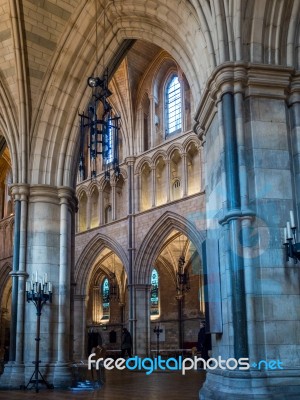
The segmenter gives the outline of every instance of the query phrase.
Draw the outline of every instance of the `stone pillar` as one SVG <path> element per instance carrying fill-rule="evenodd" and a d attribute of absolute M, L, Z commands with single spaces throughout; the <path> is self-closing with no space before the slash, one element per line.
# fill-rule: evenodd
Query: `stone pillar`
<path fill-rule="evenodd" d="M 135 315 L 134 298 L 134 289 L 133 285 L 134 281 L 133 275 L 134 271 L 133 261 L 134 263 L 134 198 L 134 165 L 135 157 L 128 157 L 126 160 L 128 171 L 128 261 L 128 280 L 129 302 L 129 330 L 133 338 L 133 352 L 136 348 L 135 346 L 136 342 L 135 337 L 135 325 L 136 319 Z"/>
<path fill-rule="evenodd" d="M 151 168 L 151 172 L 152 190 L 152 207 L 155 207 L 156 205 L 156 170 L 155 166 L 152 166 Z"/>
<path fill-rule="evenodd" d="M 86 230 L 89 230 L 91 226 L 91 196 L 89 192 L 87 196 L 86 213 Z"/>
<path fill-rule="evenodd" d="M 170 165 L 171 163 L 169 159 L 166 161 L 167 181 L 167 203 L 169 203 L 171 198 L 171 191 L 172 183 L 170 169 Z"/>
<path fill-rule="evenodd" d="M 99 215 L 99 224 L 101 227 L 104 223 L 103 208 L 103 202 L 104 204 L 103 197 L 103 190 L 102 187 L 99 191 L 99 199 L 98 203 Z"/>
<path fill-rule="evenodd" d="M 18 388 L 25 383 L 24 366 L 24 358 L 23 360 L 25 345 L 24 334 L 25 290 L 25 280 L 28 276 L 26 270 L 27 246 L 27 213 L 29 186 L 20 184 L 11 186 L 12 193 L 16 202 L 15 209 L 14 243 L 13 266 L 13 270 L 11 274 L 13 278 L 12 287 L 12 308 L 11 331 L 11 338 L 10 361 L 5 367 L 4 373 L 1 377 L 0 384 L 1 388 Z"/>
<path fill-rule="evenodd" d="M 249 358 L 250 370 L 207 371 L 206 380 L 200 392 L 200 398 L 205 400 L 251 398 L 269 399 L 285 397 L 298 398 L 300 391 L 300 378 L 299 364 L 296 355 L 300 350 L 295 331 L 300 316 L 297 304 L 300 298 L 299 287 L 290 283 L 299 281 L 299 267 L 290 262 L 285 263 L 283 247 L 283 228 L 298 197 L 299 145 L 300 120 L 298 116 L 300 111 L 298 95 L 299 79 L 290 70 L 282 68 L 268 70 L 265 66 L 250 66 L 246 68 L 233 65 L 218 71 L 218 78 L 211 77 L 212 85 L 210 89 L 213 93 L 205 94 L 199 119 L 206 135 L 204 146 L 206 167 L 207 235 L 216 242 L 212 251 L 219 249 L 222 305 L 221 333 L 212 336 L 214 357 L 221 355 L 223 359 L 243 357 Z M 206 108 L 210 94 L 212 99 L 217 99 L 218 115 L 210 115 L 209 125 L 205 126 L 208 116 Z M 283 368 L 256 368 L 260 360 L 281 360 Z M 291 93 L 289 107 L 286 106 L 287 93 Z M 224 210 L 221 219 L 219 209 Z M 295 311 L 287 314 L 286 309 Z"/>
<path fill-rule="evenodd" d="M 150 104 L 150 149 L 154 147 L 155 145 L 155 135 L 156 131 L 155 124 L 155 100 L 154 96 L 149 96 Z"/>
<path fill-rule="evenodd" d="M 74 193 L 71 189 L 64 187 L 58 187 L 58 194 L 60 210 L 60 226 L 59 247 L 60 251 L 59 256 L 59 281 L 56 289 L 58 296 L 58 313 L 57 336 L 57 360 L 55 368 L 53 384 L 58 387 L 63 386 L 71 379 L 71 372 L 69 365 L 71 359 L 70 350 L 70 340 L 71 330 L 70 317 L 71 307 L 70 303 L 71 289 L 71 247 L 72 243 L 71 238 L 71 233 L 73 213 L 75 208 Z"/>
<path fill-rule="evenodd" d="M 87 358 L 86 349 L 86 306 L 85 302 L 86 296 L 82 295 L 74 294 L 74 314 L 76 317 L 74 320 L 74 356 L 75 360 L 83 360 Z"/>
<path fill-rule="evenodd" d="M 232 305 L 234 340 L 234 355 L 236 359 L 248 356 L 248 350 L 247 327 L 244 276 L 244 267 L 243 260 L 239 255 L 237 249 L 239 245 L 239 235 L 241 227 L 239 219 L 241 210 L 240 190 L 238 154 L 235 119 L 234 98 L 232 93 L 224 93 L 222 100 L 222 111 L 224 139 L 225 167 L 227 202 L 227 214 L 225 218 L 230 217 L 224 222 L 229 224 L 229 241 L 231 245 L 230 255 L 231 275 Z"/>
<path fill-rule="evenodd" d="M 111 194 L 112 198 L 112 221 L 115 221 L 116 219 L 116 188 L 116 183 L 114 180 L 111 184 L 112 192 Z"/>
<path fill-rule="evenodd" d="M 188 192 L 188 180 L 187 163 L 187 153 L 183 153 L 182 156 L 182 196 L 185 197 L 187 196 Z"/>
<path fill-rule="evenodd" d="M 139 284 L 134 284 L 135 298 L 135 316 L 136 320 L 135 331 L 135 353 L 140 356 L 150 356 L 150 293 L 151 285 Z"/>
<path fill-rule="evenodd" d="M 138 137 L 139 139 L 136 144 L 136 147 L 135 152 L 138 154 L 144 151 L 144 142 L 143 137 L 144 139 L 143 120 L 143 110 L 141 106 L 142 105 L 140 105 L 137 110 L 137 130 L 139 133 Z"/>
<path fill-rule="evenodd" d="M 93 324 L 101 323 L 100 322 L 100 287 L 98 286 L 94 286 L 93 289 Z"/>
<path fill-rule="evenodd" d="M 10 361 L 16 361 L 16 343 L 17 327 L 18 305 L 18 291 L 19 293 L 18 284 L 19 261 L 20 245 L 20 235 L 21 213 L 21 204 L 19 194 L 15 193 L 14 192 L 15 209 L 14 234 L 13 261 L 13 269 L 10 274 L 12 277 L 12 292 L 11 315 L 10 338 L 10 352 L 9 357 Z M 24 310 L 19 310 L 22 311 L 24 314 Z"/>

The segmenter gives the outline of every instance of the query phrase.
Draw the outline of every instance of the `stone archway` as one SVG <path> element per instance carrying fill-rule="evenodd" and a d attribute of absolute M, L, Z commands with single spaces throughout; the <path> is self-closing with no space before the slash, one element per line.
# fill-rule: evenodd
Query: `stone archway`
<path fill-rule="evenodd" d="M 177 214 L 168 211 L 159 218 L 150 229 L 146 235 L 139 249 L 135 262 L 136 269 L 135 282 L 135 302 L 137 305 L 135 311 L 136 319 L 135 330 L 135 347 L 138 354 L 150 354 L 150 312 L 149 307 L 150 301 L 150 294 L 149 296 L 152 269 L 162 250 L 163 244 L 171 233 L 175 231 L 182 233 L 193 243 L 200 258 L 202 253 L 201 247 L 202 243 L 205 238 L 205 233 L 198 230 L 194 224 Z M 173 279 L 176 279 L 176 274 L 173 270 Z"/>

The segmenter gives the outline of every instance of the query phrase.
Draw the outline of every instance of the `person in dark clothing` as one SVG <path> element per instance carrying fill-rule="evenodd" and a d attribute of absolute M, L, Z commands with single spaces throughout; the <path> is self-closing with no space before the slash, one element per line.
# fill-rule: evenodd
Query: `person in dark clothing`
<path fill-rule="evenodd" d="M 127 352 L 128 357 L 130 358 L 132 355 L 132 338 L 130 332 L 125 328 L 123 328 L 122 333 L 121 350 L 121 354 L 123 358 Z"/>
<path fill-rule="evenodd" d="M 211 335 L 206 333 L 205 327 L 205 323 L 203 320 L 200 325 L 200 329 L 198 335 L 197 351 L 201 352 L 201 356 L 206 362 L 209 358 L 208 351 L 211 350 Z"/>

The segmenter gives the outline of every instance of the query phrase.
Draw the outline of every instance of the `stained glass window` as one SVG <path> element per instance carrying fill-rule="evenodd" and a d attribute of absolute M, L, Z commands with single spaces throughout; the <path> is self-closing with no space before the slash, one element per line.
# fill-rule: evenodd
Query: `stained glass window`
<path fill-rule="evenodd" d="M 182 118 L 181 115 L 182 111 L 181 110 L 181 90 L 180 83 L 177 76 L 173 76 L 169 82 L 166 88 L 166 135 L 169 135 L 173 133 L 181 131 Z"/>
<path fill-rule="evenodd" d="M 102 315 L 102 319 L 109 319 L 110 305 L 110 297 L 109 299 L 110 291 L 109 282 L 108 278 L 106 278 L 103 280 L 102 287 L 102 309 L 103 313 Z"/>
<path fill-rule="evenodd" d="M 158 273 L 156 269 L 153 269 L 151 276 L 151 295 L 150 299 L 151 303 L 150 310 L 150 315 L 153 316 L 158 316 L 159 314 L 159 278 Z"/>

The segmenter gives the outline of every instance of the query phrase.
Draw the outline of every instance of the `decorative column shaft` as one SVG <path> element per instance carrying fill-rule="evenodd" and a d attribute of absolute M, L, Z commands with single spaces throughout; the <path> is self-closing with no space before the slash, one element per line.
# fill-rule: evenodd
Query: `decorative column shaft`
<path fill-rule="evenodd" d="M 60 201 L 60 265 L 59 269 L 58 308 L 58 332 L 57 363 L 68 363 L 70 360 L 69 348 L 70 330 L 70 297 L 71 275 L 71 270 L 70 266 L 71 260 L 71 215 L 70 202 L 72 199 L 70 189 L 62 187 L 58 189 L 58 194 Z"/>
<path fill-rule="evenodd" d="M 187 196 L 188 192 L 188 181 L 187 164 L 187 153 L 183 153 L 182 156 L 182 178 L 181 180 L 183 184 L 182 191 L 182 196 L 185 197 Z"/>
<path fill-rule="evenodd" d="M 114 181 L 111 185 L 112 191 L 112 221 L 115 221 L 116 219 L 116 184 Z"/>
<path fill-rule="evenodd" d="M 155 207 L 156 205 L 156 170 L 154 165 L 151 169 L 152 186 L 152 207 Z"/>
<path fill-rule="evenodd" d="M 100 316 L 99 318 L 100 310 L 100 287 L 98 286 L 94 286 L 93 289 L 93 323 L 97 323 L 96 324 L 100 322 Z"/>
<path fill-rule="evenodd" d="M 171 178 L 170 167 L 171 163 L 170 160 L 168 160 L 166 161 L 167 167 L 166 165 L 167 177 L 167 203 L 169 203 L 171 198 L 171 191 L 172 183 Z"/>
<path fill-rule="evenodd" d="M 10 361 L 15 361 L 16 353 L 16 336 L 17 326 L 18 304 L 18 277 L 17 272 L 19 269 L 20 238 L 21 208 L 20 199 L 15 196 L 15 210 L 14 233 L 13 260 L 13 270 L 11 274 L 12 278 L 12 291 L 11 314 L 10 339 L 10 353 L 9 357 Z"/>
<path fill-rule="evenodd" d="M 133 286 L 134 282 L 133 273 L 133 259 L 134 243 L 133 239 L 134 235 L 134 222 L 133 218 L 134 214 L 134 203 L 133 205 L 134 197 L 134 180 L 133 182 L 134 172 L 133 170 L 134 166 L 134 160 L 136 160 L 132 157 L 126 160 L 128 168 L 128 261 L 129 259 L 128 268 L 129 268 L 128 275 L 129 304 L 129 329 L 133 338 L 133 350 L 134 352 L 136 347 L 135 332 L 135 320 L 136 322 L 134 306 Z"/>
<path fill-rule="evenodd" d="M 229 236 L 231 248 L 229 252 L 230 256 L 230 265 L 232 292 L 232 307 L 234 338 L 234 352 L 237 359 L 241 357 L 248 357 L 247 325 L 244 275 L 244 268 L 243 259 L 239 254 L 239 235 L 241 228 L 239 219 L 241 211 L 239 172 L 235 117 L 234 98 L 232 93 L 225 93 L 222 98 L 222 111 L 224 134 L 225 167 L 226 177 L 227 211 L 227 222 L 229 226 Z"/>

